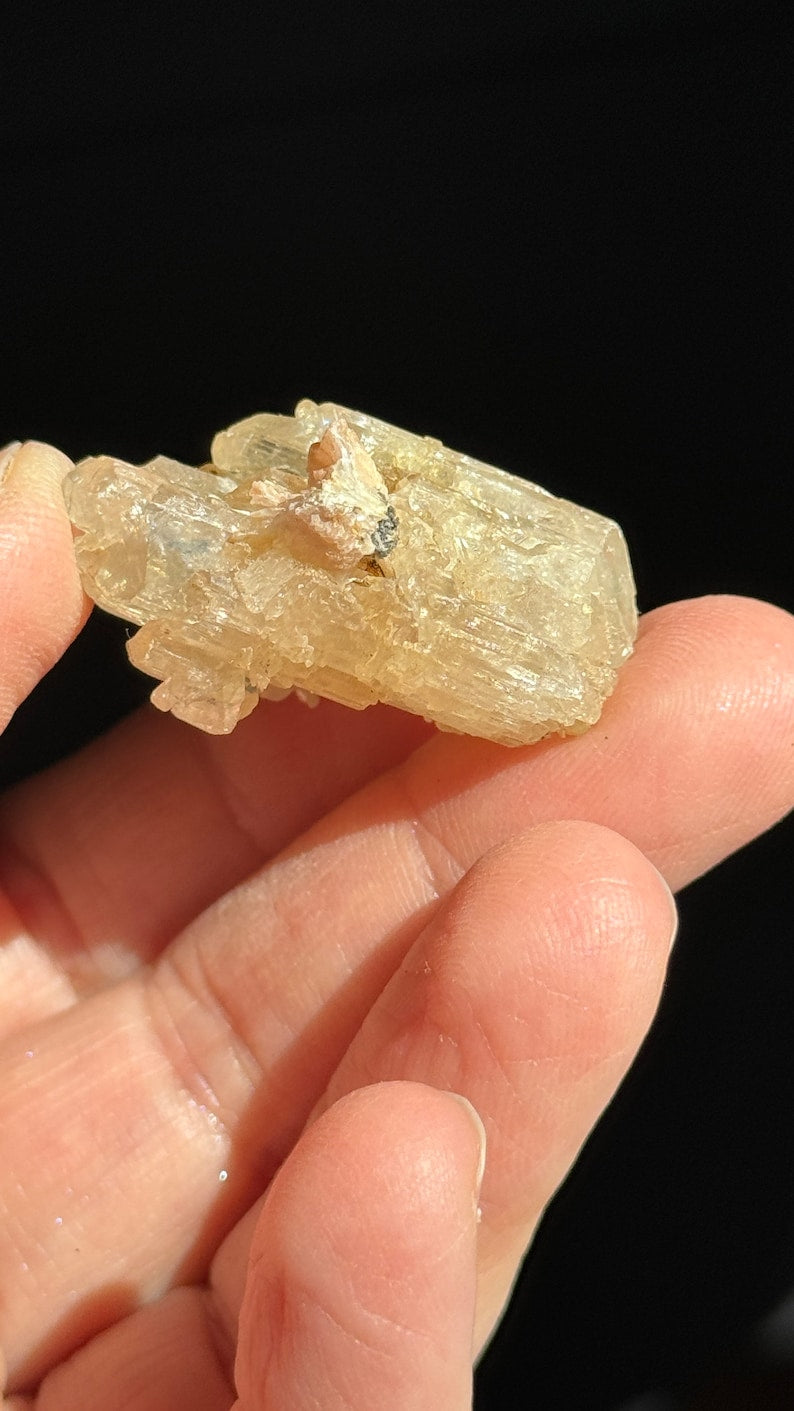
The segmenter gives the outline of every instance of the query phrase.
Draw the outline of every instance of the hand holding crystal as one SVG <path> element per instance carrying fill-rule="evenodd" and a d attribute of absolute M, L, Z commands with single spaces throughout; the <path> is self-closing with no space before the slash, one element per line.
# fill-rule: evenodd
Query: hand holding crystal
<path fill-rule="evenodd" d="M 440 734 L 419 718 L 379 704 L 359 713 L 326 701 L 310 712 L 294 698 L 264 704 L 227 736 L 210 736 L 146 707 L 73 758 L 11 790 L 0 806 L 0 1328 L 9 1406 L 47 1411 L 190 1408 L 219 1411 L 346 1404 L 353 1408 L 468 1407 L 472 1361 L 495 1325 L 539 1216 L 631 1062 L 656 1009 L 674 924 L 666 886 L 680 887 L 780 818 L 793 796 L 794 632 L 786 614 L 755 601 L 712 597 L 651 612 L 600 719 L 585 735 L 511 749 L 477 738 Z M 3 725 L 80 629 L 86 614 L 60 485 L 70 465 L 53 449 L 29 444 L 10 454 L 0 474 L 0 710 Z M 481 1189 L 478 1124 L 452 1094 L 464 1095 L 483 1119 L 488 1150 Z"/>

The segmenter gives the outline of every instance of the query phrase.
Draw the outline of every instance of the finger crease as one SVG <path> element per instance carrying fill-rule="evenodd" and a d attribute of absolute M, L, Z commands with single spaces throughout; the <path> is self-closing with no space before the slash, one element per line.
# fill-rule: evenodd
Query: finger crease
<path fill-rule="evenodd" d="M 250 856 L 247 862 L 243 866 L 243 871 L 248 872 L 268 860 L 269 855 L 264 852 L 261 842 L 250 825 L 244 822 L 239 805 L 235 798 L 234 790 L 230 789 L 227 777 L 210 750 L 206 748 L 204 740 L 199 737 L 191 741 L 198 763 L 198 767 L 211 789 L 220 813 L 228 820 L 241 844 L 249 850 Z"/>
<path fill-rule="evenodd" d="M 86 949 L 85 940 L 75 917 L 52 876 L 47 873 L 4 832 L 0 828 L 0 887 L 16 913 L 25 932 L 35 940 L 47 944 L 56 952 L 67 953 Z"/>
<path fill-rule="evenodd" d="M 468 869 L 463 864 L 450 847 L 440 831 L 432 826 L 416 807 L 408 781 L 403 777 L 399 782 L 406 804 L 406 821 L 424 863 L 426 874 L 433 891 L 435 899 L 439 900 L 450 892 Z"/>

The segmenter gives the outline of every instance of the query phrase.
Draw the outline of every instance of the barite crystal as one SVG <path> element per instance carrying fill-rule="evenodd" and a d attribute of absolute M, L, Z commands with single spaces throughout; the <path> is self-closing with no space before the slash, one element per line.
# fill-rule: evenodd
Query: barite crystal
<path fill-rule="evenodd" d="M 292 417 L 262 413 L 216 435 L 209 464 L 196 469 L 161 456 L 137 467 L 104 455 L 83 460 L 67 476 L 63 491 L 76 534 L 76 554 L 85 590 L 101 607 L 141 627 L 127 646 L 132 663 L 161 681 L 152 694 L 153 704 L 210 733 L 227 733 L 264 697 L 281 698 L 295 688 L 309 703 L 322 696 L 358 709 L 379 701 L 422 715 L 443 729 L 480 736 L 508 745 L 526 744 L 553 732 L 577 734 L 596 721 L 637 633 L 634 586 L 625 541 L 617 524 L 501 470 L 449 450 L 433 438 L 415 435 L 344 407 L 303 400 Z"/>

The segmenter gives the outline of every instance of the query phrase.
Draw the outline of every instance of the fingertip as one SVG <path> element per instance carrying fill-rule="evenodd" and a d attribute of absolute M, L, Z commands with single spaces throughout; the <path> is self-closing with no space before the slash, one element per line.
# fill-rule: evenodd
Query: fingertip
<path fill-rule="evenodd" d="M 87 618 L 90 605 L 82 590 L 72 545 L 72 531 L 61 492 L 63 478 L 71 464 L 67 457 L 53 447 L 36 442 L 6 447 L 0 476 L 0 728 L 24 698 L 64 651 Z"/>
<path fill-rule="evenodd" d="M 637 655 L 645 662 L 644 692 L 657 718 L 657 740 L 668 734 L 675 743 L 675 754 L 661 756 L 648 786 L 654 789 L 657 806 L 646 827 L 647 849 L 677 889 L 783 818 L 794 803 L 794 616 L 779 606 L 756 599 L 729 595 L 713 595 L 655 609 L 644 621 Z M 683 816 L 689 825 L 686 834 L 669 825 Z"/>
<path fill-rule="evenodd" d="M 66 518 L 66 513 L 61 491 L 62 480 L 72 466 L 66 455 L 48 444 L 35 441 L 9 443 L 0 453 L 0 488 L 5 503 L 13 496 L 29 502 L 35 500 L 42 501 L 53 506 Z"/>
<path fill-rule="evenodd" d="M 237 1381 L 243 1407 L 314 1406 L 337 1398 L 353 1411 L 377 1404 L 380 1408 L 463 1406 L 470 1391 L 476 1276 L 476 1203 L 483 1156 L 482 1124 L 466 1099 L 413 1082 L 386 1082 L 352 1092 L 331 1107 L 308 1129 L 274 1181 L 254 1236 L 248 1283 L 243 1303 Z"/>
<path fill-rule="evenodd" d="M 502 1073 L 516 1063 L 529 1063 L 533 1072 L 580 1103 L 580 1082 L 601 1094 L 618 1080 L 647 1031 L 658 1006 L 675 927 L 675 907 L 667 884 L 649 860 L 630 841 L 602 825 L 566 820 L 541 825 L 490 850 L 472 867 L 421 936 L 369 1028 L 370 1069 L 381 1076 L 427 1076 L 440 1086 L 463 1087 L 467 1095 L 491 1093 L 483 1109 L 490 1116 L 515 1101 L 513 1092 L 502 1093 Z M 486 1193 L 493 1191 L 493 1171 L 486 1179 Z"/>
<path fill-rule="evenodd" d="M 484 1132 L 479 1116 L 466 1098 L 415 1081 L 384 1081 L 352 1091 L 323 1113 L 302 1137 L 297 1155 L 282 1168 L 271 1196 L 267 1220 L 271 1233 L 276 1221 L 286 1231 L 293 1250 L 302 1237 L 291 1222 L 296 1208 L 307 1202 L 324 1211 L 323 1232 L 336 1257 L 346 1258 L 352 1237 L 359 1239 L 368 1228 L 367 1243 L 386 1252 L 390 1248 L 395 1278 L 403 1267 L 408 1273 L 437 1242 L 440 1211 L 455 1220 L 477 1192 L 483 1160 Z M 366 1203 L 351 1202 L 351 1193 L 361 1186 L 363 1171 L 366 1175 Z M 314 1259 L 316 1248 L 313 1235 L 305 1254 Z"/>
<path fill-rule="evenodd" d="M 640 639 L 663 623 L 667 634 L 671 625 L 684 637 L 691 639 L 704 629 L 709 633 L 726 631 L 732 636 L 748 637 L 767 636 L 769 632 L 782 631 L 794 650 L 794 616 L 783 607 L 763 599 L 728 593 L 715 593 L 662 605 L 644 614 L 640 620 Z"/>
<path fill-rule="evenodd" d="M 472 894 L 478 894 L 477 909 L 469 924 L 481 927 L 489 917 L 491 930 L 499 923 L 522 930 L 518 915 L 526 911 L 531 897 L 543 898 L 547 934 L 557 960 L 569 946 L 593 957 L 602 948 L 612 952 L 618 944 L 656 951 L 665 958 L 673 942 L 677 921 L 676 901 L 664 876 L 633 842 L 607 825 L 576 819 L 544 822 L 488 850 L 459 884 L 460 901 L 469 908 Z"/>

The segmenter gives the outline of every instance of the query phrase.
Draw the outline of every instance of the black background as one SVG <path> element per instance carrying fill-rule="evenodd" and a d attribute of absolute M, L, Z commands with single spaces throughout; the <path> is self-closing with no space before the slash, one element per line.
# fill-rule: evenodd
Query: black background
<path fill-rule="evenodd" d="M 194 463 L 205 458 L 213 430 L 255 410 L 288 411 L 299 395 L 332 398 L 441 439 L 618 518 L 630 539 L 642 608 L 707 591 L 745 592 L 793 606 L 787 491 L 794 440 L 789 391 L 789 185 L 794 134 L 788 6 L 725 0 L 541 0 L 523 14 L 476 4 L 365 6 L 105 5 L 91 13 L 26 4 L 5 15 L 0 246 L 0 439 L 40 437 L 77 456 L 106 450 L 135 461 L 161 451 Z M 635 1069 L 546 1218 L 506 1322 L 478 1373 L 477 1411 L 507 1407 L 664 1411 L 669 1407 L 790 1406 L 783 1382 L 794 1340 L 761 1345 L 754 1328 L 794 1285 L 790 1015 L 794 993 L 788 897 L 790 827 L 760 841 L 683 895 L 681 935 L 660 1017 Z M 7 783 L 67 752 L 146 696 L 148 684 L 125 669 L 123 626 L 97 615 L 65 660 L 19 712 L 0 747 L 0 778 Z"/>

